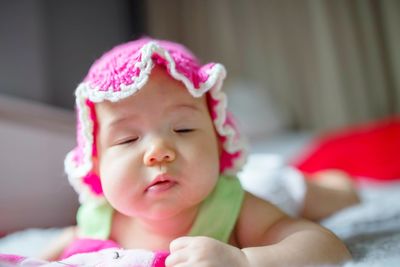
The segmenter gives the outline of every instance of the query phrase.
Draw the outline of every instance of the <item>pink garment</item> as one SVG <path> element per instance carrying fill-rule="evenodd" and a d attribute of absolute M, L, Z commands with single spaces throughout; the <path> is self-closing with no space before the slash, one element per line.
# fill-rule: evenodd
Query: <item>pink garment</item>
<path fill-rule="evenodd" d="M 0 266 L 2 266 L 6 264 L 11 265 L 16 265 L 20 263 L 21 261 L 25 259 L 25 257 L 16 255 L 8 254 L 0 254 Z"/>
<path fill-rule="evenodd" d="M 65 249 L 60 258 L 62 259 L 67 258 L 71 256 L 76 254 L 81 253 L 93 252 L 108 248 L 121 248 L 118 244 L 111 240 L 104 240 L 85 238 L 81 238 L 83 239 L 77 239 L 75 240 Z"/>

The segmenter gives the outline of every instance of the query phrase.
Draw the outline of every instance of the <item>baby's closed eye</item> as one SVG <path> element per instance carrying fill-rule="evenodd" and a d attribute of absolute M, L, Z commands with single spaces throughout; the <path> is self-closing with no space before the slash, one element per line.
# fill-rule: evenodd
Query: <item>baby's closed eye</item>
<path fill-rule="evenodd" d="M 182 128 L 178 129 L 175 129 L 174 132 L 179 133 L 187 133 L 195 131 L 195 129 L 191 128 Z"/>
<path fill-rule="evenodd" d="M 128 138 L 124 138 L 119 140 L 115 142 L 115 145 L 123 145 L 132 143 L 136 142 L 139 138 L 140 137 L 126 137 Z"/>

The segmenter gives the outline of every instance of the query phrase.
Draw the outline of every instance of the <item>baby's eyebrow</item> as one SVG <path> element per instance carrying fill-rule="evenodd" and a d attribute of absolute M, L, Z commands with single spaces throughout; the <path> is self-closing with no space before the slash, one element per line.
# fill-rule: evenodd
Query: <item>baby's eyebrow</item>
<path fill-rule="evenodd" d="M 128 115 L 130 116 L 118 117 L 115 119 L 110 120 L 106 125 L 109 128 L 113 128 L 117 127 L 117 126 L 125 121 L 130 121 L 135 119 L 136 117 L 137 119 L 137 115 Z"/>
<path fill-rule="evenodd" d="M 175 111 L 181 109 L 188 109 L 192 111 L 199 112 L 201 112 L 201 110 L 197 105 L 191 104 L 177 104 L 172 106 L 167 109 L 169 111 Z"/>

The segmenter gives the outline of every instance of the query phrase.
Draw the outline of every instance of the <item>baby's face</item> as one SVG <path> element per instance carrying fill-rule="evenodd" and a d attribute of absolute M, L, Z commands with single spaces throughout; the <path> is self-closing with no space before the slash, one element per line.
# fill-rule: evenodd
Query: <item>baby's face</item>
<path fill-rule="evenodd" d="M 211 192 L 217 181 L 219 173 L 219 153 L 217 137 L 208 111 L 205 97 L 197 98 L 192 97 L 182 83 L 175 80 L 169 76 L 163 68 L 155 67 L 148 82 L 142 89 L 132 96 L 115 103 L 105 102 L 96 105 L 96 113 L 99 125 L 97 139 L 97 145 L 98 157 L 95 161 L 95 168 L 101 178 L 104 195 L 114 208 L 125 215 L 153 219 L 163 219 L 194 208 Z"/>

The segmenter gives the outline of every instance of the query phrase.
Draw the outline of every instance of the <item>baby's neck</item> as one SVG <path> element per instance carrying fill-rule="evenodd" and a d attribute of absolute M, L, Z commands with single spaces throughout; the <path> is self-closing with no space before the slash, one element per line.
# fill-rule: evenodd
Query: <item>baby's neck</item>
<path fill-rule="evenodd" d="M 187 235 L 191 228 L 197 216 L 198 208 L 191 208 L 191 209 L 176 215 L 170 218 L 161 220 L 141 219 L 135 218 L 135 220 L 140 229 L 147 232 L 162 236 L 178 236 Z"/>
<path fill-rule="evenodd" d="M 166 219 L 160 220 L 155 220 L 126 216 L 115 211 L 114 219 L 112 235 L 114 240 L 122 246 L 126 248 L 144 248 L 154 250 L 167 250 L 170 242 L 178 237 L 187 235 L 189 232 L 197 216 L 198 208 L 196 207 Z"/>

